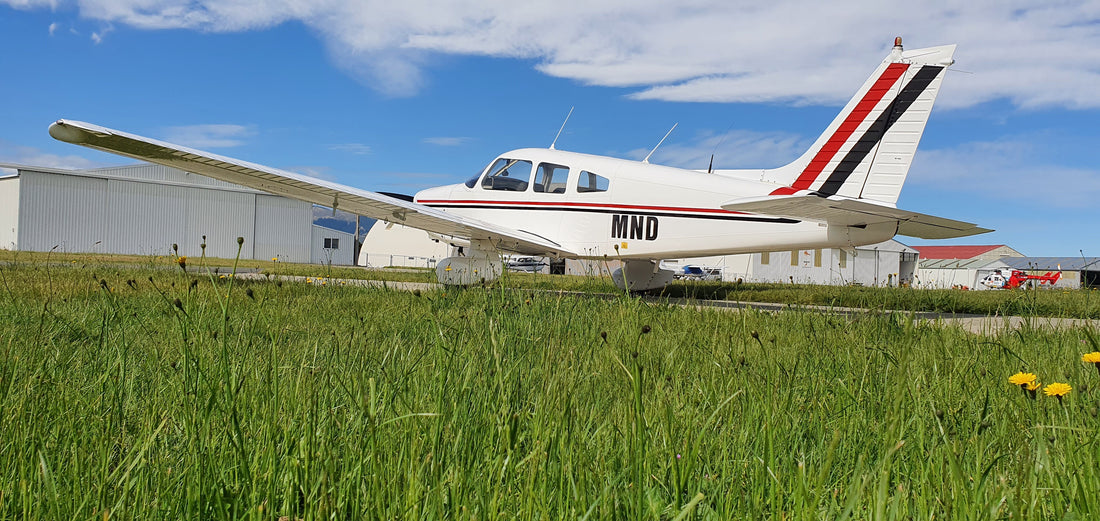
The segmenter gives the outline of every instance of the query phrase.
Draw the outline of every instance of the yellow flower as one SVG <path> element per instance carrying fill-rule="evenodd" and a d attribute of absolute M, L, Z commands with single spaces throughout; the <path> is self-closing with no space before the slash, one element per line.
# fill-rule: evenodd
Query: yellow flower
<path fill-rule="evenodd" d="M 1100 364 L 1100 351 L 1094 352 L 1082 355 L 1082 361 L 1087 363 Z"/>
<path fill-rule="evenodd" d="M 178 257 L 177 262 L 180 267 L 185 270 L 186 269 L 187 257 L 185 256 L 182 256 Z"/>
<path fill-rule="evenodd" d="M 1054 396 L 1060 398 L 1068 394 L 1073 389 L 1068 384 L 1055 382 L 1048 385 L 1043 389 L 1045 394 L 1048 396 Z"/>
<path fill-rule="evenodd" d="M 1027 373 L 1019 372 L 1009 377 L 1009 382 L 1014 385 L 1023 386 L 1035 383 L 1037 376 L 1033 373 Z"/>
<path fill-rule="evenodd" d="M 1024 388 L 1028 391 L 1034 391 L 1038 390 L 1041 386 L 1042 384 L 1036 381 L 1037 382 L 1030 383 L 1025 385 Z"/>
<path fill-rule="evenodd" d="M 276 257 L 271 258 L 272 262 L 277 262 L 278 258 Z"/>

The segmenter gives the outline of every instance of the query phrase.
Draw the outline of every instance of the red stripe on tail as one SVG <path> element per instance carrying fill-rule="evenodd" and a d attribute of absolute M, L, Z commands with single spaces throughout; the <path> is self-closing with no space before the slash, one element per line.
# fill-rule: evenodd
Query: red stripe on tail
<path fill-rule="evenodd" d="M 891 63 L 876 82 L 872 86 L 852 111 L 848 115 L 791 186 L 777 189 L 770 195 L 784 195 L 809 188 L 842 146 L 873 110 L 874 108 L 907 69 L 910 65 L 901 63 Z"/>

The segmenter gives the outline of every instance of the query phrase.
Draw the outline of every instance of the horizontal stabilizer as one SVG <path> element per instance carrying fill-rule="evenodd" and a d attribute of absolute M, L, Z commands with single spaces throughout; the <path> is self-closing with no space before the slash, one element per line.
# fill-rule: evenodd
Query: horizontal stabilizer
<path fill-rule="evenodd" d="M 968 223 L 899 209 L 862 200 L 838 197 L 822 197 L 815 195 L 785 195 L 738 199 L 721 205 L 725 210 L 823 222 L 836 226 L 862 226 L 890 222 L 898 223 L 898 234 L 925 239 L 942 239 L 969 236 L 993 231 Z"/>

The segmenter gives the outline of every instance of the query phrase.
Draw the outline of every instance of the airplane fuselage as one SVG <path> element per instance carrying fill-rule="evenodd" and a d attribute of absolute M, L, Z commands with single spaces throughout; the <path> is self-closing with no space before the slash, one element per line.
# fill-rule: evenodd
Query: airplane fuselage
<path fill-rule="evenodd" d="M 503 154 L 466 183 L 427 189 L 416 194 L 415 202 L 458 215 L 501 224 L 561 243 L 562 248 L 579 253 L 579 258 L 662 259 L 826 247 L 848 247 L 880 242 L 894 236 L 897 226 L 838 227 L 821 223 L 727 211 L 720 204 L 734 199 L 768 195 L 779 185 L 758 180 L 763 170 L 709 173 L 612 158 L 548 149 L 520 149 Z M 509 165 L 507 175 L 494 175 L 496 167 Z"/>

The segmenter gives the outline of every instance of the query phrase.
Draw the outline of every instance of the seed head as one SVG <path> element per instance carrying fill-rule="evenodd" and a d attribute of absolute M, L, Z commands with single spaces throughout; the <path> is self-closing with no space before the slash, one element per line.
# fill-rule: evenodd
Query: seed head
<path fill-rule="evenodd" d="M 173 243 L 172 246 L 173 251 L 178 255 L 178 245 L 177 243 Z"/>
<path fill-rule="evenodd" d="M 240 236 L 238 236 L 237 239 L 237 243 L 239 246 L 243 246 L 245 240 L 244 237 Z"/>
<path fill-rule="evenodd" d="M 648 325 L 643 325 L 642 329 L 641 330 L 642 334 L 647 334 L 651 331 L 651 327 Z"/>

